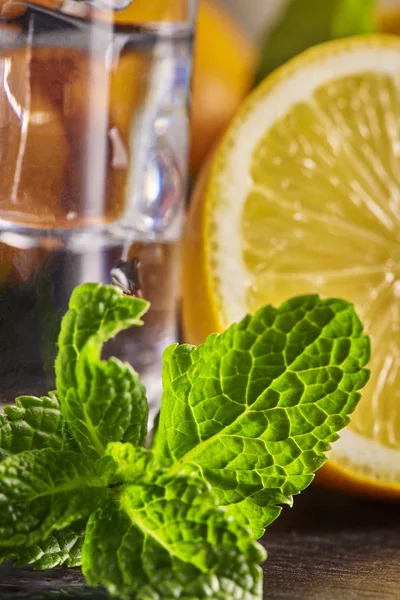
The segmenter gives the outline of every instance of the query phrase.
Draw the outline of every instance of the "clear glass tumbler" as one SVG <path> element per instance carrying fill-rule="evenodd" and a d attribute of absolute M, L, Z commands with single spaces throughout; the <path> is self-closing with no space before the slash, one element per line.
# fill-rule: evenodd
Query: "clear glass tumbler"
<path fill-rule="evenodd" d="M 195 9 L 196 0 L 136 0 L 119 12 L 120 4 L 79 3 L 72 0 L 38 0 L 38 4 L 2 0 L 0 22 L 0 402 L 9 401 L 24 393 L 43 394 L 54 387 L 53 370 L 59 324 L 74 286 L 87 281 L 113 282 L 134 293 L 140 284 L 141 294 L 153 303 L 144 328 L 119 335 L 105 350 L 131 363 L 140 373 L 155 409 L 159 400 L 161 383 L 161 353 L 167 344 L 177 339 L 178 258 L 186 188 L 188 139 L 188 104 Z"/>

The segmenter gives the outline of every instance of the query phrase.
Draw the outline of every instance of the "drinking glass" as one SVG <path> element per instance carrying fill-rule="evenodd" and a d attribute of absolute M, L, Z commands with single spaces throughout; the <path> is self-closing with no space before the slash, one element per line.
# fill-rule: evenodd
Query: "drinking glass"
<path fill-rule="evenodd" d="M 163 349 L 177 338 L 178 259 L 186 189 L 188 144 L 188 103 L 196 0 L 135 0 L 123 11 L 122 0 L 87 3 L 53 0 L 43 0 L 39 5 L 14 1 L 1 5 L 0 36 L 0 402 L 8 402 L 22 394 L 42 394 L 54 388 L 54 365 L 60 321 L 74 287 L 86 281 L 112 282 L 128 293 L 140 293 L 152 303 L 143 328 L 122 333 L 105 347 L 105 352 L 130 362 L 140 374 L 155 412 L 161 394 L 161 356 Z"/>

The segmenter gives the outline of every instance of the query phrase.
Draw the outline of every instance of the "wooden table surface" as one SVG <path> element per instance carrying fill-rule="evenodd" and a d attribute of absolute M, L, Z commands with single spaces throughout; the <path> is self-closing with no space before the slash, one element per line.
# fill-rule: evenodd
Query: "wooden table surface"
<path fill-rule="evenodd" d="M 269 529 L 263 542 L 270 556 L 264 566 L 264 600 L 379 600 L 400 599 L 400 504 L 381 503 L 356 499 L 334 494 L 315 488 L 311 488 L 295 499 L 294 509 L 284 509 L 282 515 Z M 81 588 L 81 578 L 77 571 L 60 569 L 44 573 L 33 573 L 28 569 L 18 569 L 5 565 L 0 568 L 0 600 L 11 600 L 26 598 L 36 600 L 58 598 L 62 600 L 77 599 L 99 600 L 105 597 L 96 590 L 87 592 Z"/>
<path fill-rule="evenodd" d="M 264 600 L 292 599 L 297 600 L 355 600 L 362 599 L 377 600 L 400 599 L 400 504 L 369 502 L 330 493 L 315 488 L 308 490 L 296 499 L 294 508 L 284 510 L 280 518 L 269 528 L 264 541 L 270 557 L 264 566 Z"/>

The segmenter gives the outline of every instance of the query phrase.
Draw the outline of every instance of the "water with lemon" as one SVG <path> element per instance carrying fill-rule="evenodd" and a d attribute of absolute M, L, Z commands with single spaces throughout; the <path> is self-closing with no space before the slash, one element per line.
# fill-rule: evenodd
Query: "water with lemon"
<path fill-rule="evenodd" d="M 107 351 L 129 361 L 140 371 L 153 403 L 160 399 L 161 354 L 166 345 L 176 340 L 177 262 L 185 191 L 188 126 L 187 106 L 192 38 L 191 27 L 184 23 L 116 24 L 111 12 L 68 1 L 60 12 L 38 6 L 9 3 L 6 15 L 0 22 L 0 364 L 1 398 L 8 401 L 26 392 L 44 393 L 53 388 L 53 366 L 59 322 L 74 286 L 86 281 L 114 281 L 128 293 L 140 292 L 153 303 L 143 331 L 129 332 L 115 341 Z"/>

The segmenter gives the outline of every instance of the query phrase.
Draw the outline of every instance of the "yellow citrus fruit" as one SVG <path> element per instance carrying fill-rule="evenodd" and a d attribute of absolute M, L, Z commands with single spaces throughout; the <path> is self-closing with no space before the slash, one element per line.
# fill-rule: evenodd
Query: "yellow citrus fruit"
<path fill-rule="evenodd" d="M 223 6 L 215 0 L 200 0 L 198 17 L 194 59 L 194 69 L 192 107 L 192 134 L 191 165 L 193 170 L 197 170 L 206 156 L 217 140 L 225 130 L 252 87 L 259 57 L 257 48 Z"/>
<path fill-rule="evenodd" d="M 224 131 L 252 86 L 258 61 L 258 52 L 254 43 L 249 39 L 229 12 L 216 0 L 200 0 L 197 20 L 193 72 L 191 168 L 195 171 L 199 168 L 203 160 L 216 141 Z M 128 8 L 115 14 L 114 21 L 120 24 L 144 22 L 170 18 L 174 19 L 184 17 L 187 3 L 176 0 L 175 4 L 161 0 L 136 0 Z"/>
<path fill-rule="evenodd" d="M 126 9 L 112 13 L 113 21 L 120 24 L 165 21 L 171 20 L 173 21 L 186 20 L 188 13 L 188 4 L 187 0 L 154 0 L 133 0 Z"/>
<path fill-rule="evenodd" d="M 372 376 L 350 426 L 334 446 L 325 476 L 333 485 L 400 497 L 400 188 L 398 177 L 400 166 L 400 40 L 393 36 L 376 35 L 332 42 L 312 49 L 288 63 L 269 77 L 247 100 L 227 133 L 212 162 L 210 175 L 204 174 L 207 184 L 200 182 L 193 202 L 184 244 L 184 326 L 188 342 L 198 343 L 214 330 L 218 331 L 264 304 L 278 304 L 293 296 L 310 293 L 342 297 L 354 302 L 373 344 Z"/>

